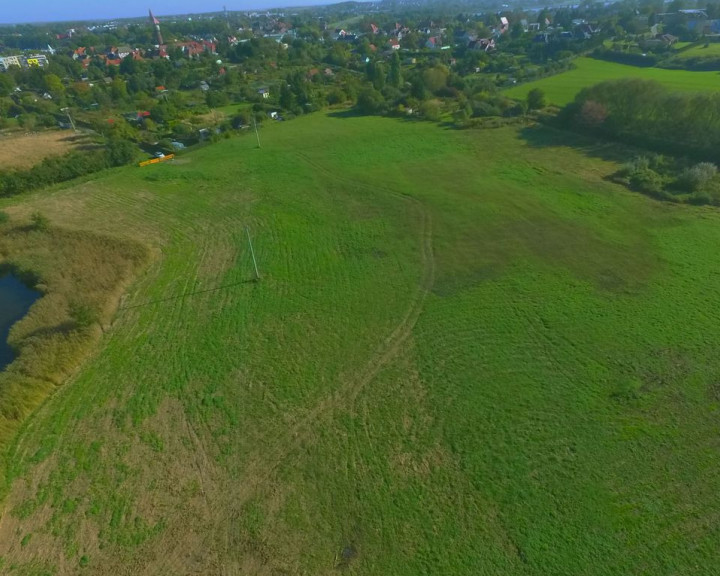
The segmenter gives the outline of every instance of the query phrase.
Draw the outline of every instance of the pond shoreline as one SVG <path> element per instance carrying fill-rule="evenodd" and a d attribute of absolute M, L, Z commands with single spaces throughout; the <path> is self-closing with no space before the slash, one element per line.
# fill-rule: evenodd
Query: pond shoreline
<path fill-rule="evenodd" d="M 33 304 L 43 295 L 39 292 L 29 287 L 16 276 L 10 273 L 0 275 L 0 371 L 4 370 L 15 358 L 15 352 L 9 345 L 7 341 L 12 326 L 23 318 L 28 312 Z"/>

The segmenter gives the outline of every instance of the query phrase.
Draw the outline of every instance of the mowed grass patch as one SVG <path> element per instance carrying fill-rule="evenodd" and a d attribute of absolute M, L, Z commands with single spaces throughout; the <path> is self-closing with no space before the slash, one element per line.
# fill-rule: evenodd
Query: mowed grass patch
<path fill-rule="evenodd" d="M 575 68 L 559 74 L 517 86 L 504 91 L 509 97 L 524 99 L 531 89 L 540 88 L 545 92 L 547 102 L 561 107 L 572 101 L 577 93 L 584 88 L 608 80 L 631 77 L 657 81 L 672 90 L 698 92 L 710 91 L 720 89 L 720 75 L 716 72 L 692 72 L 684 70 L 669 70 L 657 68 L 643 68 L 583 57 L 574 60 Z"/>
<path fill-rule="evenodd" d="M 102 347 L 70 384 L 43 406 L 11 451 L 13 485 L 0 526 L 0 553 L 19 573 L 40 567 L 71 575 L 83 564 L 97 574 L 232 573 L 483 574 L 706 574 L 718 563 L 716 516 L 720 475 L 715 467 L 718 358 L 714 332 L 719 302 L 713 272 L 720 263 L 711 249 L 720 235 L 716 211 L 656 203 L 605 181 L 617 165 L 566 145 L 542 130 L 534 137 L 514 129 L 454 132 L 423 123 L 317 115 L 263 128 L 263 149 L 245 137 L 188 154 L 186 163 L 148 171 L 130 168 L 80 187 L 22 199 L 15 212 L 52 206 L 66 225 L 102 224 L 116 234 L 143 235 L 158 256 L 157 263 L 134 285 Z M 255 283 L 244 233 L 247 225 L 255 243 L 262 279 Z"/>

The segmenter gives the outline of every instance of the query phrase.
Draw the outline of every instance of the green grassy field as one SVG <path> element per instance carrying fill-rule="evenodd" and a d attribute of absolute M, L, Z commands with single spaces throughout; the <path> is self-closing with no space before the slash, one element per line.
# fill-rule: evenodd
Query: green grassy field
<path fill-rule="evenodd" d="M 685 91 L 707 91 L 720 89 L 720 74 L 716 72 L 692 72 L 684 70 L 669 70 L 657 68 L 642 68 L 582 57 L 574 60 L 576 68 L 559 74 L 510 88 L 505 92 L 509 97 L 524 98 L 531 89 L 538 87 L 545 91 L 548 103 L 562 106 L 572 101 L 581 89 L 608 80 L 631 77 L 658 81 L 672 90 Z"/>
<path fill-rule="evenodd" d="M 134 283 L 95 355 L 26 424 L 8 459 L 13 485 L 0 523 L 0 564 L 3 574 L 312 574 L 623 575 L 708 575 L 719 565 L 718 357 L 720 214 L 713 210 L 657 203 L 610 183 L 612 146 L 595 146 L 544 130 L 455 131 L 396 119 L 313 116 L 264 127 L 260 151 L 250 137 L 226 141 L 186 155 L 173 164 L 118 169 L 96 181 L 6 202 L 3 206 L 16 220 L 42 209 L 56 224 L 144 240 L 155 256 L 149 270 Z M 254 238 L 262 279 L 254 283 L 244 226 Z"/>
<path fill-rule="evenodd" d="M 676 59 L 686 59 L 700 57 L 720 57 L 720 43 L 711 43 L 707 46 L 703 43 L 699 43 L 687 49 L 679 51 L 675 58 Z"/>

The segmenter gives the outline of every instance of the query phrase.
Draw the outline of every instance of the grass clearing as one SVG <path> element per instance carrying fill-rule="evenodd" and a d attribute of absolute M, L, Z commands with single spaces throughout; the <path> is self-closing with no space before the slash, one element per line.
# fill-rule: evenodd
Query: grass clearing
<path fill-rule="evenodd" d="M 0 554 L 12 574 L 75 574 L 83 567 L 94 574 L 329 574 L 341 570 L 356 574 L 708 574 L 718 562 L 717 383 L 716 332 L 720 295 L 715 286 L 720 254 L 707 249 L 720 241 L 719 212 L 654 202 L 604 180 L 617 168 L 600 146 L 539 128 L 457 131 L 401 120 L 315 115 L 264 127 L 262 150 L 247 136 L 188 153 L 186 163 L 117 169 L 93 182 L 2 202 L 15 217 L 40 210 L 68 228 L 95 229 L 144 240 L 156 256 L 153 266 L 131 286 L 98 353 L 32 417 L 8 455 L 12 486 L 0 524 Z M 251 229 L 263 279 L 254 283 L 244 226 Z"/>
<path fill-rule="evenodd" d="M 656 68 L 643 68 L 582 57 L 573 61 L 577 68 L 562 73 L 508 89 L 505 94 L 514 98 L 525 98 L 531 89 L 540 88 L 545 92 L 548 103 L 563 106 L 573 100 L 578 92 L 584 88 L 608 80 L 631 77 L 657 81 L 672 90 L 683 91 L 711 91 L 720 89 L 720 72 L 694 72 L 683 70 L 671 70 Z"/>

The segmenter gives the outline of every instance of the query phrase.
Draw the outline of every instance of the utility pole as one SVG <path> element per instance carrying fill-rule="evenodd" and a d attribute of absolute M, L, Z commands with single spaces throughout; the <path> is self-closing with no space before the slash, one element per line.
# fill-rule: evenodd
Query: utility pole
<path fill-rule="evenodd" d="M 246 232 L 248 240 L 252 258 L 256 277 L 256 281 L 260 279 L 258 268 L 254 251 L 251 239 L 249 232 L 249 229 L 246 225 Z"/>
<path fill-rule="evenodd" d="M 257 140 L 258 148 L 260 149 L 261 147 L 258 129 L 257 128 L 257 124 L 255 116 L 253 114 L 253 119 L 256 136 Z"/>
<path fill-rule="evenodd" d="M 73 120 L 70 114 L 69 109 L 68 107 L 65 107 L 60 110 L 66 112 L 69 121 L 74 132 L 77 133 L 77 130 Z"/>

